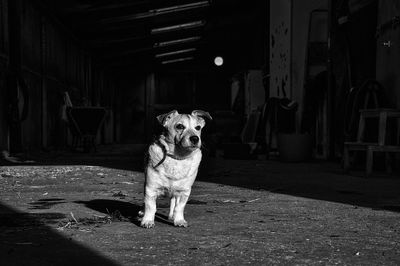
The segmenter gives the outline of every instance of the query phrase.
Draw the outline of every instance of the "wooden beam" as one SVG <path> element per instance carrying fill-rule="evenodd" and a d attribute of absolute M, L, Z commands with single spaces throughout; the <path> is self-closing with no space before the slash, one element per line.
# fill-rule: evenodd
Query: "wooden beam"
<path fill-rule="evenodd" d="M 105 4 L 99 3 L 101 4 L 87 5 L 78 5 L 70 8 L 66 8 L 64 13 L 67 15 L 91 15 L 95 13 L 102 13 L 106 11 L 107 12 L 117 9 L 122 9 L 140 6 L 143 5 L 149 4 L 149 0 L 137 1 L 138 0 L 134 1 L 118 3 L 113 2 L 109 4 Z"/>
<path fill-rule="evenodd" d="M 92 47 L 98 48 L 105 47 L 117 46 L 119 45 L 124 46 L 128 46 L 130 47 L 135 46 L 139 43 L 147 42 L 146 40 L 152 41 L 161 40 L 178 39 L 185 38 L 185 36 L 196 36 L 201 35 L 201 31 L 197 29 L 191 29 L 187 30 L 175 32 L 172 32 L 160 34 L 155 37 L 155 36 L 148 34 L 141 34 L 133 35 L 136 33 L 128 34 L 121 34 L 113 36 L 114 35 L 105 35 L 100 37 L 95 37 L 92 39 L 88 38 L 84 40 L 88 43 Z"/>
<path fill-rule="evenodd" d="M 152 118 L 154 117 L 154 104 L 155 100 L 156 84 L 155 76 L 154 72 L 149 74 L 148 75 L 146 80 L 145 89 L 145 110 L 146 114 L 145 125 L 145 132 L 147 137 L 146 141 L 150 141 L 150 136 L 152 136 L 154 123 Z"/>
<path fill-rule="evenodd" d="M 104 18 L 99 20 L 98 23 L 103 24 L 123 23 L 124 22 L 134 21 L 140 19 L 144 19 L 151 18 L 162 15 L 173 14 L 196 10 L 200 10 L 209 7 L 209 1 L 199 1 L 193 3 L 178 5 L 164 8 L 154 9 L 144 12 L 134 14 Z"/>

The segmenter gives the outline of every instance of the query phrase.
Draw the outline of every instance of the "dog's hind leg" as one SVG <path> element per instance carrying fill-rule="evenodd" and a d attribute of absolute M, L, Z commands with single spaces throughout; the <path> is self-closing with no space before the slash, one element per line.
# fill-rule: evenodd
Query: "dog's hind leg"
<path fill-rule="evenodd" d="M 176 199 L 173 195 L 170 200 L 170 209 L 168 219 L 170 220 L 174 220 L 174 211 L 176 203 Z"/>

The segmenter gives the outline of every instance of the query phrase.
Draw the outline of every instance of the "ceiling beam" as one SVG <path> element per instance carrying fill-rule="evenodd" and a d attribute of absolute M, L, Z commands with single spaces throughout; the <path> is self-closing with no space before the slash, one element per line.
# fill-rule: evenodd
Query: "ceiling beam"
<path fill-rule="evenodd" d="M 208 7 L 210 3 L 209 2 L 208 0 L 204 0 L 206 1 L 201 1 L 185 4 L 178 5 L 167 7 L 156 9 L 150 10 L 149 12 L 158 14 L 159 15 L 170 13 L 178 12 L 183 11 L 204 7 Z"/>
<path fill-rule="evenodd" d="M 185 4 L 150 10 L 146 12 L 139 13 L 128 15 L 101 19 L 100 18 L 99 23 L 104 24 L 127 22 L 139 19 L 142 19 L 155 17 L 161 15 L 169 14 L 179 12 L 187 11 L 195 9 L 204 8 L 209 6 L 209 1 L 201 1 L 192 3 L 188 4 Z"/>
<path fill-rule="evenodd" d="M 161 64 L 166 64 L 175 63 L 191 60 L 195 59 L 194 58 L 193 56 L 189 56 L 191 57 L 186 57 L 173 59 L 162 61 Z"/>
<path fill-rule="evenodd" d="M 160 53 L 155 55 L 156 58 L 169 57 L 167 56 L 175 55 L 179 54 L 192 52 L 196 51 L 196 48 L 187 48 L 189 49 L 184 49 L 172 51 L 170 52 Z"/>
<path fill-rule="evenodd" d="M 203 20 L 199 20 L 195 21 L 172 25 L 161 27 L 151 29 L 151 34 L 155 34 L 166 33 L 175 31 L 191 29 L 201 27 L 205 25 L 205 21 Z"/>
<path fill-rule="evenodd" d="M 64 9 L 64 13 L 67 15 L 84 15 L 89 14 L 87 15 L 92 15 L 99 12 L 110 11 L 118 9 L 123 9 L 140 6 L 142 5 L 146 5 L 150 3 L 149 0 L 139 1 L 136 0 L 134 1 L 120 3 L 116 3 L 114 2 L 110 4 L 103 4 L 103 3 L 91 5 L 90 4 L 82 5 L 77 5 L 73 7 L 67 8 Z"/>
<path fill-rule="evenodd" d="M 158 46 L 156 45 L 146 45 L 133 49 L 126 49 L 115 47 L 111 49 L 107 50 L 101 49 L 98 56 L 105 59 L 119 58 L 123 57 L 132 56 L 136 56 L 146 54 L 153 54 L 154 52 L 158 54 L 167 53 L 170 51 L 178 50 L 193 49 L 195 47 L 189 48 L 184 46 L 188 43 L 182 42 L 178 42 L 174 43 L 170 43 L 167 45 Z M 201 42 L 197 42 L 196 45 L 202 45 L 206 43 L 203 39 Z M 175 50 L 167 49 L 172 47 Z M 193 41 L 187 42 L 192 43 Z"/>
<path fill-rule="evenodd" d="M 106 46 L 123 44 L 132 42 L 132 43 L 148 39 L 160 39 L 171 38 L 184 38 L 184 36 L 196 35 L 200 34 L 201 27 L 206 23 L 202 20 L 192 22 L 179 24 L 171 26 L 149 29 L 147 34 L 144 30 L 134 30 L 130 31 L 126 30 L 122 31 L 118 34 L 103 34 L 99 36 L 98 34 L 82 34 L 82 36 L 86 42 L 96 47 L 102 47 Z"/>
<path fill-rule="evenodd" d="M 179 44 L 193 42 L 197 41 L 201 39 L 201 36 L 193 36 L 191 37 L 190 37 L 178 39 L 171 40 L 159 42 L 154 43 L 154 48 L 161 47 L 165 47 L 167 46 Z"/>

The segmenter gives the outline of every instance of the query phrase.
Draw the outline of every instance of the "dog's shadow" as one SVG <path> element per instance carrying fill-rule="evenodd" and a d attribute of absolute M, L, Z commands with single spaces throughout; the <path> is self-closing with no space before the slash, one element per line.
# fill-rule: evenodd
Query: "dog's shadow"
<path fill-rule="evenodd" d="M 75 201 L 75 203 L 84 205 L 86 207 L 111 216 L 115 216 L 117 214 L 121 216 L 116 218 L 126 218 L 135 225 L 140 227 L 140 219 L 139 212 L 143 210 L 142 206 L 136 204 L 123 201 L 116 200 L 100 199 L 85 201 Z M 173 226 L 173 222 L 169 221 L 167 216 L 159 213 L 156 213 L 155 221 Z"/>

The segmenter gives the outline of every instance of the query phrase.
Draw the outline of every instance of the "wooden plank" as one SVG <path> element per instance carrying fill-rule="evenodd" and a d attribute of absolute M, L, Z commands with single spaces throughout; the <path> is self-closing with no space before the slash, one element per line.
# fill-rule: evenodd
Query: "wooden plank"
<path fill-rule="evenodd" d="M 9 50 L 8 49 L 8 36 L 8 8 L 7 1 L 5 0 L 0 0 L 0 55 L 7 58 Z"/>
<path fill-rule="evenodd" d="M 292 97 L 292 93 L 290 85 L 291 83 L 291 76 L 290 72 L 291 68 L 291 53 L 292 7 L 292 0 L 270 0 L 270 10 L 271 14 L 270 19 L 270 57 L 270 82 L 269 87 L 271 88 L 270 93 L 270 97 L 282 97 L 282 90 L 286 90 L 286 95 L 290 98 Z"/>
<path fill-rule="evenodd" d="M 34 7 L 31 1 L 24 1 L 22 6 L 23 10 L 21 20 L 21 35 L 22 57 L 22 65 L 29 69 L 33 71 L 40 72 L 41 70 L 41 32 L 42 34 L 41 24 L 42 24 L 40 12 L 36 9 Z"/>
<path fill-rule="evenodd" d="M 150 2 L 147 0 L 139 1 L 135 0 L 137 1 L 123 2 L 115 2 L 108 4 L 97 5 L 95 4 L 89 6 L 87 5 L 76 5 L 72 7 L 68 8 L 67 7 L 64 11 L 66 15 L 75 15 L 77 14 L 85 16 L 89 15 L 98 14 L 98 13 L 103 14 L 104 12 L 108 13 L 114 11 L 112 10 L 116 10 L 127 9 L 133 7 L 137 8 L 139 6 L 148 4 Z"/>
<path fill-rule="evenodd" d="M 146 86 L 145 95 L 146 99 L 145 104 L 146 122 L 146 129 L 145 133 L 147 138 L 146 141 L 150 141 L 153 130 L 154 113 L 155 95 L 156 86 L 155 81 L 155 74 L 150 72 L 147 76 L 146 81 Z"/>
<path fill-rule="evenodd" d="M 47 40 L 45 53 L 46 55 L 46 66 L 45 70 L 46 74 L 53 77 L 63 81 L 66 79 L 66 41 L 61 30 L 57 28 L 57 26 L 50 21 L 46 19 L 46 40 Z"/>
<path fill-rule="evenodd" d="M 0 61 L 0 106 L 4 107 L 0 109 L 0 150 L 9 150 L 9 146 L 8 139 L 9 130 L 7 118 L 5 111 L 6 111 L 6 108 L 4 108 L 8 103 L 6 96 L 6 65 L 7 67 L 6 62 L 2 61 Z"/>
<path fill-rule="evenodd" d="M 29 150 L 36 149 L 40 149 L 42 145 L 41 132 L 42 115 L 41 111 L 42 103 L 42 94 L 41 89 L 42 83 L 41 76 L 31 72 L 23 71 L 23 76 L 26 83 L 29 89 L 29 106 L 27 119 L 23 122 L 21 126 L 22 134 L 22 144 L 24 148 Z"/>
<path fill-rule="evenodd" d="M 46 85 L 46 100 L 45 104 L 46 108 L 46 122 L 47 126 L 45 130 L 47 133 L 47 146 L 50 147 L 61 148 L 65 146 L 67 138 L 67 128 L 65 123 L 61 119 L 61 115 L 60 111 L 63 103 L 63 92 L 66 88 L 61 84 L 50 79 L 45 79 L 44 81 Z"/>
<path fill-rule="evenodd" d="M 8 103 L 6 96 L 6 77 L 8 61 L 8 15 L 7 0 L 0 0 L 0 107 L 0 150 L 9 150 L 8 135 L 9 130 L 8 125 L 6 114 L 6 108 L 4 108 Z"/>

